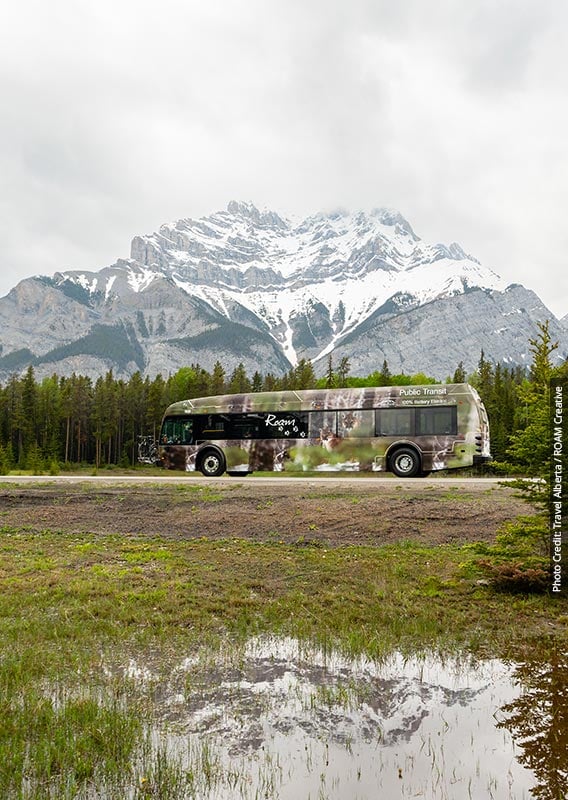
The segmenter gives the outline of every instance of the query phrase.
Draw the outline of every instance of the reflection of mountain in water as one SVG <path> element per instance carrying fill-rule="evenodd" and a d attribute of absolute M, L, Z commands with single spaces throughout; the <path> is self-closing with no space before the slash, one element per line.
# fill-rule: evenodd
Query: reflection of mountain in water
<path fill-rule="evenodd" d="M 304 645 L 293 639 L 261 638 L 250 640 L 242 650 L 207 652 L 153 672 L 136 666 L 136 673 L 152 687 L 156 724 L 155 741 L 165 738 L 183 769 L 197 775 L 204 758 L 216 763 L 216 785 L 203 787 L 202 800 L 229 800 L 276 796 L 281 800 L 320 796 L 335 800 L 378 797 L 420 797 L 424 800 L 470 797 L 498 800 L 527 797 L 536 777 L 516 760 L 515 746 L 509 732 L 495 728 L 495 713 L 507 703 L 513 708 L 520 690 L 511 681 L 512 668 L 495 659 L 474 664 L 431 657 L 406 659 L 397 653 L 382 663 L 350 658 Z M 232 779 L 238 780 L 240 795 Z"/>
<path fill-rule="evenodd" d="M 466 708 L 488 686 L 451 688 L 417 677 L 386 677 L 380 674 L 380 668 L 366 669 L 357 675 L 349 665 L 318 664 L 302 658 L 291 660 L 285 656 L 258 653 L 242 662 L 240 666 L 209 670 L 197 694 L 193 695 L 181 714 L 170 709 L 166 717 L 181 722 L 188 733 L 219 733 L 232 754 L 258 749 L 261 728 L 287 734 L 292 731 L 339 744 L 356 740 L 381 742 L 386 747 L 410 741 L 433 710 L 439 715 L 441 709 Z M 238 719 L 238 726 L 228 723 L 228 716 Z"/>
<path fill-rule="evenodd" d="M 516 667 L 514 677 L 523 688 L 522 695 L 501 708 L 504 717 L 497 727 L 509 729 L 522 752 L 518 760 L 534 771 L 538 782 L 531 795 L 540 800 L 565 800 L 568 796 L 568 653 L 555 647 L 538 652 L 537 660 L 524 662 Z"/>

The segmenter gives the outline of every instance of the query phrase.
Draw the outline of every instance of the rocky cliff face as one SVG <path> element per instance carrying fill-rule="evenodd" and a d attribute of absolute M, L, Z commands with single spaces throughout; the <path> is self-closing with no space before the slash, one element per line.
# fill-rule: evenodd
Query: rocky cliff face
<path fill-rule="evenodd" d="M 568 352 L 568 333 L 531 291 L 519 286 L 506 287 L 502 280 L 455 244 L 425 244 L 401 215 L 387 208 L 353 214 L 340 212 L 293 221 L 244 203 L 231 202 L 226 210 L 198 220 L 185 219 L 161 226 L 157 232 L 132 239 L 131 256 L 97 272 L 72 271 L 24 280 L 0 301 L 0 381 L 33 363 L 38 374 L 81 372 L 95 377 L 109 369 L 125 377 L 137 370 L 150 374 L 173 372 L 183 365 L 197 362 L 210 369 L 218 358 L 229 370 L 241 361 L 249 371 L 281 373 L 303 356 L 323 366 L 329 353 L 350 358 L 353 373 L 366 373 L 381 366 L 385 357 L 392 371 L 422 371 L 443 378 L 461 361 L 472 370 L 482 350 L 497 362 L 526 363 L 529 337 L 536 335 L 537 320 L 553 319 L 553 335 L 561 340 L 560 357 Z"/>
<path fill-rule="evenodd" d="M 451 375 L 456 365 L 462 360 L 468 371 L 474 370 L 482 348 L 486 359 L 511 366 L 517 364 L 528 366 L 533 361 L 528 342 L 538 334 L 537 322 L 549 319 L 552 338 L 560 340 L 563 358 L 567 355 L 568 336 L 535 293 L 519 285 L 512 285 L 502 292 L 476 289 L 460 295 L 437 299 L 425 305 L 404 310 L 400 313 L 377 313 L 355 332 L 344 339 L 334 350 L 334 359 L 349 356 L 354 374 L 367 374 L 381 367 L 383 360 L 398 365 L 397 370 L 411 373 L 418 370 L 443 378 L 440 369 L 442 361 L 446 364 L 445 376 Z M 441 357 L 441 346 L 445 353 Z"/>

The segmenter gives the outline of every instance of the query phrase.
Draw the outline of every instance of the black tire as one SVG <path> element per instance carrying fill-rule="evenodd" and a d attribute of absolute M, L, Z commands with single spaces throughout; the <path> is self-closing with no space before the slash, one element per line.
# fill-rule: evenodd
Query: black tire
<path fill-rule="evenodd" d="M 390 471 L 395 475 L 402 478 L 407 477 L 415 477 L 421 474 L 421 467 L 420 458 L 418 454 L 414 449 L 410 448 L 400 447 L 389 457 Z"/>
<path fill-rule="evenodd" d="M 225 471 L 226 466 L 224 457 L 220 451 L 212 449 L 208 449 L 200 456 L 199 465 L 199 469 L 205 477 L 217 477 L 223 474 Z"/>

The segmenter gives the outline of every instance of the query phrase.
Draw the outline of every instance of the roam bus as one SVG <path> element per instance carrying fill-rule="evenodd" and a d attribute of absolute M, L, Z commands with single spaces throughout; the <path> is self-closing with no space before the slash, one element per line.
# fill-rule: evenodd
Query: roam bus
<path fill-rule="evenodd" d="M 241 475 L 259 471 L 389 471 L 400 477 L 424 476 L 435 470 L 466 467 L 482 463 L 490 459 L 489 428 L 487 414 L 476 390 L 467 384 L 399 386 L 268 392 L 216 396 L 176 402 L 168 408 L 163 419 L 158 446 L 158 458 L 165 468 L 201 472 L 206 476 Z"/>

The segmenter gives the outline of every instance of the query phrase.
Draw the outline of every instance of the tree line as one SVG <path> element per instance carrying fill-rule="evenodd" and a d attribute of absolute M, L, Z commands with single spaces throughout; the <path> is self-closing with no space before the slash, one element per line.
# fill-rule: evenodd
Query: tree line
<path fill-rule="evenodd" d="M 151 379 L 136 372 L 129 380 L 117 379 L 111 371 L 95 380 L 75 373 L 69 377 L 50 376 L 38 382 L 32 365 L 23 376 L 12 376 L 0 389 L 0 474 L 15 468 L 36 471 L 56 469 L 63 465 L 77 464 L 130 466 L 136 463 L 138 438 L 146 434 L 157 438 L 162 416 L 167 406 L 176 401 L 210 395 L 295 389 L 400 385 L 436 383 L 435 379 L 421 373 L 412 375 L 391 374 L 386 360 L 380 369 L 365 377 L 351 376 L 349 360 L 344 357 L 336 367 L 330 354 L 324 376 L 317 378 L 311 361 L 303 359 L 283 376 L 255 372 L 250 376 L 241 362 L 230 374 L 218 360 L 210 372 L 198 364 L 184 367 L 166 378 L 161 375 Z M 476 370 L 468 376 L 460 363 L 446 382 L 469 382 L 476 386 L 486 406 L 490 420 L 493 455 L 497 461 L 506 461 L 517 433 L 529 425 L 529 404 L 522 401 L 535 378 L 533 371 L 491 363 L 482 352 Z M 551 347 L 547 325 L 542 325 L 540 340 L 532 343 L 532 347 Z M 519 451 L 517 460 L 525 458 Z"/>

